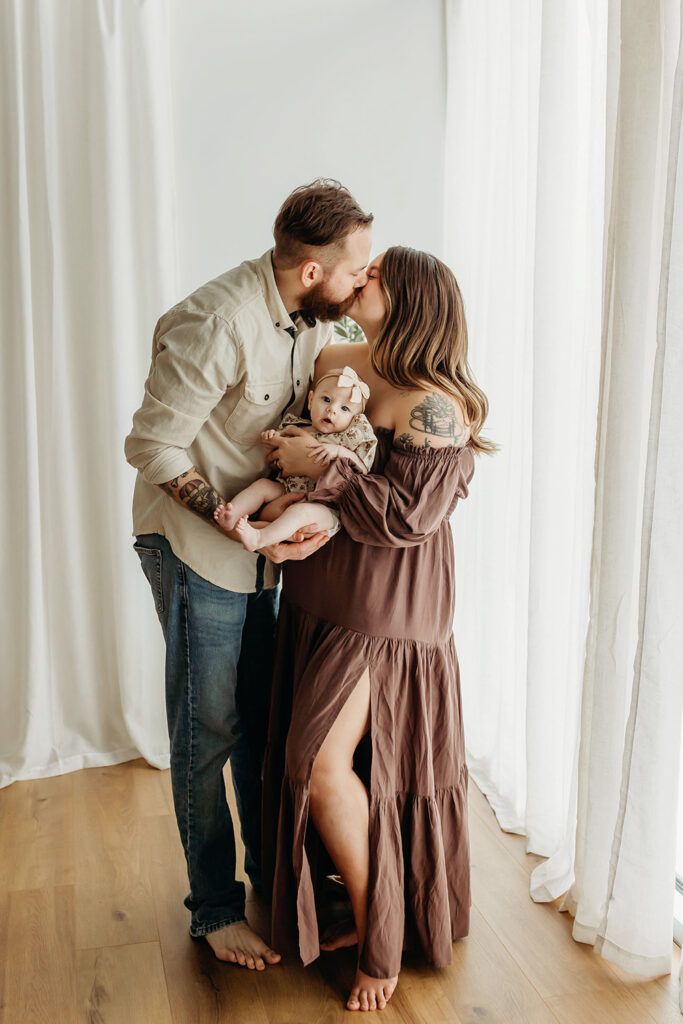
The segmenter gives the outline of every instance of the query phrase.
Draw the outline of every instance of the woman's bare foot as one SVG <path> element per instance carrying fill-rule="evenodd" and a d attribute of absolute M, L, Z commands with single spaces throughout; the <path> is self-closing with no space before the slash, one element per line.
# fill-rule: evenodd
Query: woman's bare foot
<path fill-rule="evenodd" d="M 397 977 L 383 979 L 373 978 L 357 968 L 355 983 L 346 1004 L 347 1009 L 354 1011 L 360 1010 L 365 1011 L 385 1008 L 394 991 L 397 983 Z"/>
<path fill-rule="evenodd" d="M 258 547 L 263 546 L 263 542 L 261 538 L 260 531 L 255 529 L 249 523 L 246 516 L 242 516 L 238 521 L 234 528 L 245 549 L 249 551 L 255 551 Z"/>
<path fill-rule="evenodd" d="M 214 519 L 223 530 L 227 532 L 234 529 L 240 517 L 240 513 L 234 510 L 232 504 L 230 502 L 220 506 L 214 510 Z"/>
<path fill-rule="evenodd" d="M 358 941 L 357 933 L 354 922 L 348 918 L 337 922 L 326 929 L 324 934 L 320 943 L 320 948 L 325 951 L 332 951 L 337 949 L 356 945 Z"/>
<path fill-rule="evenodd" d="M 239 922 L 208 933 L 205 937 L 218 959 L 248 967 L 252 970 L 264 970 L 266 965 L 272 965 L 278 963 L 281 958 L 280 954 L 269 948 L 257 934 L 253 932 L 246 922 Z"/>

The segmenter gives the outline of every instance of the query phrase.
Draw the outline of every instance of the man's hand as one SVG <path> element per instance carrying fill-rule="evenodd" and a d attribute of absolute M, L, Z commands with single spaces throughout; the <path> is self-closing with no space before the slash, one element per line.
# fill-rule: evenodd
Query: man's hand
<path fill-rule="evenodd" d="M 328 532 L 314 534 L 308 539 L 298 543 L 284 542 L 261 548 L 260 552 L 264 554 L 275 563 L 281 563 L 288 560 L 303 560 L 323 546 L 329 539 Z M 302 530 L 293 536 L 298 537 L 302 535 Z M 314 527 L 303 527 L 303 531 Z"/>

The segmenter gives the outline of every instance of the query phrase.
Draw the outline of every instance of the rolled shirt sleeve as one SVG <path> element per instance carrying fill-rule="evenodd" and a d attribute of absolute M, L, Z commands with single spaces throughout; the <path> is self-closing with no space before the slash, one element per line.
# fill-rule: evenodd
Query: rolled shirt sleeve
<path fill-rule="evenodd" d="M 132 429 L 125 442 L 125 454 L 128 462 L 138 470 L 149 484 L 162 484 L 186 472 L 193 464 L 186 450 L 191 446 L 199 431 L 227 390 L 237 384 L 237 348 L 228 325 L 218 314 L 183 310 L 182 322 L 165 325 L 168 315 L 157 324 L 152 365 L 146 382 L 143 402 L 134 416 Z"/>

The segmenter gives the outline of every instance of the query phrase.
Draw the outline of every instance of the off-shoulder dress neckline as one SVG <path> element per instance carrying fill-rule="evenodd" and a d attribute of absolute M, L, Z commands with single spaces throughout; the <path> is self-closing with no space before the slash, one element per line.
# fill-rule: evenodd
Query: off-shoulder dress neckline
<path fill-rule="evenodd" d="M 408 455 L 421 456 L 429 459 L 433 459 L 444 453 L 452 457 L 458 455 L 470 447 L 470 441 L 469 437 L 465 445 L 459 447 L 451 446 L 425 447 L 420 445 L 416 445 L 411 442 L 400 441 L 395 437 L 393 437 L 392 444 L 393 448 L 402 453 Z M 386 435 L 395 435 L 394 428 L 385 427 L 380 425 L 376 426 L 372 426 L 376 434 L 382 433 Z"/>

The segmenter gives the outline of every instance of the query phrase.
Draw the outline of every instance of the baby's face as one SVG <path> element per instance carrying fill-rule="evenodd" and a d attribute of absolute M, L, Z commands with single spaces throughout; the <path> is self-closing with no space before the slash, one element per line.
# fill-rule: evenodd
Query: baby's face
<path fill-rule="evenodd" d="M 324 381 L 310 394 L 309 403 L 312 423 L 316 430 L 322 433 L 340 432 L 346 429 L 350 424 L 355 415 L 361 412 L 361 404 L 351 402 L 352 389 L 348 387 L 337 387 L 333 382 L 333 378 Z"/>

